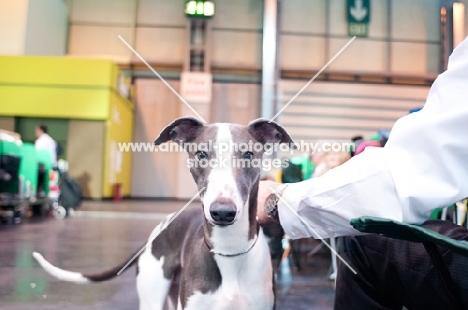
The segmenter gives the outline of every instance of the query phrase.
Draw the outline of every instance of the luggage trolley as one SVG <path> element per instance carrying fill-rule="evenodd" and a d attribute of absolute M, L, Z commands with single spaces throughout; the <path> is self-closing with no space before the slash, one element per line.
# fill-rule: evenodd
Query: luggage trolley
<path fill-rule="evenodd" d="M 60 220 L 73 213 L 74 210 L 81 204 L 82 198 L 82 191 L 80 186 L 76 180 L 68 175 L 68 162 L 64 160 L 59 160 L 56 169 L 50 171 L 49 182 L 49 194 L 48 196 L 51 201 L 52 213 L 55 218 Z"/>

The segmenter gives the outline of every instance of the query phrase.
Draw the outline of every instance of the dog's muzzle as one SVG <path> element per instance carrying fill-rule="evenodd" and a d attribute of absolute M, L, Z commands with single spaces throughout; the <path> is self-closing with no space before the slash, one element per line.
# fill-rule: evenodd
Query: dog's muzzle
<path fill-rule="evenodd" d="M 213 220 L 215 225 L 225 226 L 233 224 L 237 214 L 237 210 L 236 206 L 232 200 L 228 199 L 221 199 L 223 200 L 218 200 L 214 202 L 210 205 L 210 214 Z"/>

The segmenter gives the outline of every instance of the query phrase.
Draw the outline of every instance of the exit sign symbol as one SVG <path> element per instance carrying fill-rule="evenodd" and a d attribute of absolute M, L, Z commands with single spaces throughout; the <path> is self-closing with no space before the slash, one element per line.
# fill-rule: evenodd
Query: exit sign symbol
<path fill-rule="evenodd" d="M 347 9 L 348 33 L 350 36 L 367 37 L 368 35 L 368 24 L 370 20 L 370 0 L 347 0 Z"/>

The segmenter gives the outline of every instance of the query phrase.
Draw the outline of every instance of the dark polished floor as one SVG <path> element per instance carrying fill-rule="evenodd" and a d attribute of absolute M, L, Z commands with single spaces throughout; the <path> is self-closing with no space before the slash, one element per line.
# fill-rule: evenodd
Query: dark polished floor
<path fill-rule="evenodd" d="M 32 251 L 40 252 L 52 263 L 65 269 L 90 273 L 106 269 L 128 259 L 128 255 L 141 247 L 154 227 L 167 213 L 176 211 L 184 205 L 185 201 L 124 201 L 119 203 L 105 202 L 85 202 L 76 216 L 61 221 L 51 218 L 27 219 L 20 225 L 0 225 L 0 308 L 5 310 L 104 309 L 138 309 L 138 300 L 135 285 L 135 267 L 131 268 L 113 280 L 104 283 L 83 285 L 62 282 L 47 275 L 31 256 Z M 334 295 L 333 283 L 327 279 L 330 262 L 328 251 L 322 250 L 302 263 L 303 269 L 300 273 L 287 262 L 283 263 L 282 273 L 278 285 L 278 309 L 332 309 Z"/>

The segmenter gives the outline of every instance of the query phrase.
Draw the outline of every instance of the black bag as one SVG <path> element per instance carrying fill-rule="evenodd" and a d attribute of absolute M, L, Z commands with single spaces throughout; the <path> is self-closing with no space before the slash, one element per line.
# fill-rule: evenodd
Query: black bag
<path fill-rule="evenodd" d="M 67 209 L 71 208 L 75 209 L 75 208 L 79 207 L 82 201 L 82 191 L 81 187 L 77 181 L 77 180 L 71 177 L 67 173 L 63 173 L 61 176 L 60 189 L 59 204 Z"/>

